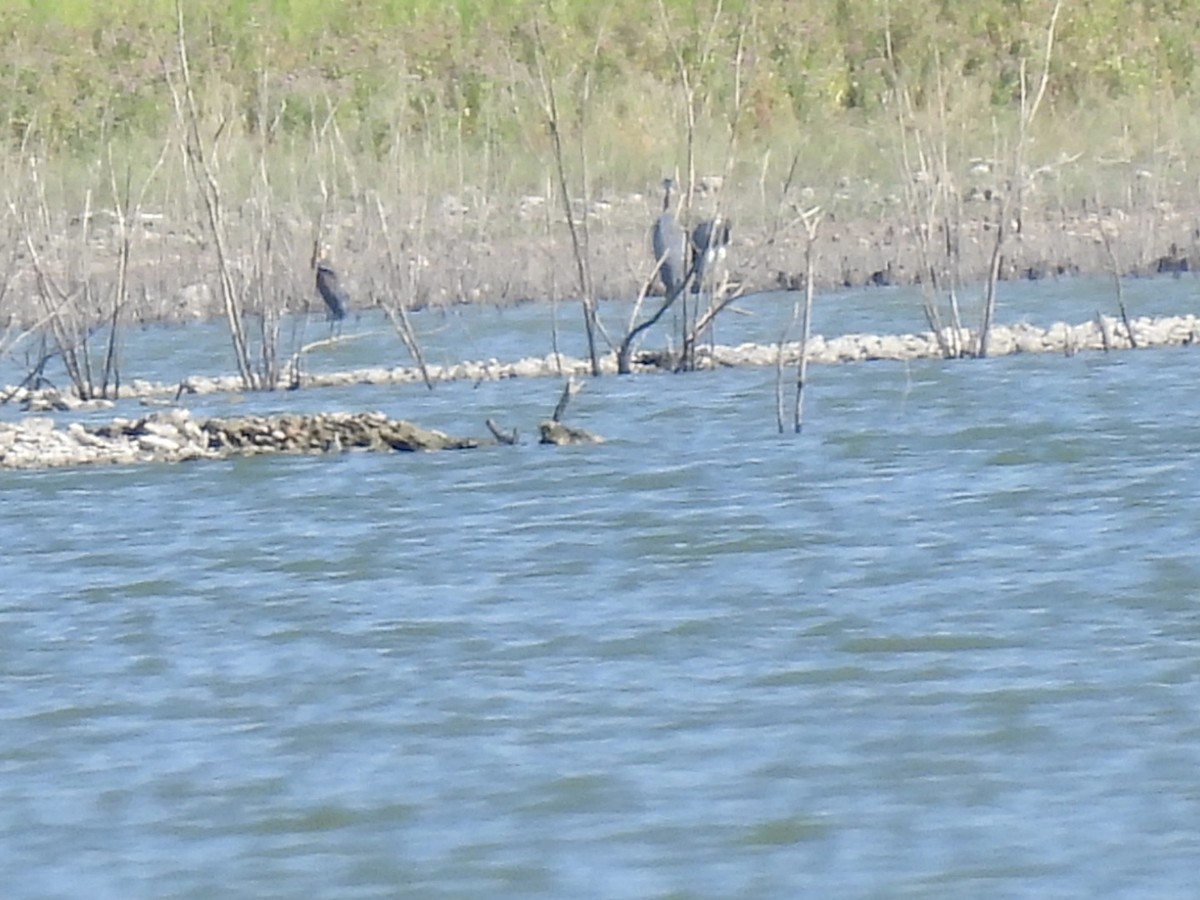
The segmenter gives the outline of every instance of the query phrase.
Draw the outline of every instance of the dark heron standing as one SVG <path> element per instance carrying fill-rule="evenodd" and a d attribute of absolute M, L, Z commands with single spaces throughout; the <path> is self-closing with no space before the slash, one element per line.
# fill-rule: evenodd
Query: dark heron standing
<path fill-rule="evenodd" d="M 692 232 L 691 240 L 694 263 L 694 280 L 692 286 L 692 293 L 699 292 L 706 276 L 712 273 L 717 263 L 723 260 L 726 254 L 726 249 L 730 242 L 731 222 L 727 219 L 719 216 L 713 219 L 700 222 Z"/>
<path fill-rule="evenodd" d="M 685 233 L 678 223 L 672 209 L 672 195 L 674 188 L 674 179 L 667 178 L 661 183 L 664 189 L 663 210 L 653 226 L 652 238 L 656 264 L 667 296 L 669 297 L 678 292 L 687 276 L 687 250 Z"/>
<path fill-rule="evenodd" d="M 315 259 L 315 280 L 316 288 L 328 309 L 330 322 L 339 323 L 346 317 L 349 306 L 349 298 L 340 285 L 338 274 L 327 262 L 329 250 L 328 245 L 322 245 Z"/>

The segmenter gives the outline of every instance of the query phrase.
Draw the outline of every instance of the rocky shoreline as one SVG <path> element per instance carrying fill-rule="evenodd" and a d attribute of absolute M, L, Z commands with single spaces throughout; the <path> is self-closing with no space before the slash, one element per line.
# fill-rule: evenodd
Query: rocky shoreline
<path fill-rule="evenodd" d="M 1123 319 L 1102 315 L 1078 324 L 1059 322 L 1043 328 L 1026 323 L 993 326 L 989 335 L 988 356 L 1001 356 L 1022 353 L 1052 353 L 1070 355 L 1079 352 L 1185 345 L 1200 342 L 1200 317 L 1189 315 L 1133 318 L 1127 327 Z M 947 356 L 946 348 L 961 348 L 966 357 L 978 338 L 974 329 L 946 329 L 939 335 L 931 331 L 898 335 L 850 334 L 833 337 L 812 336 L 808 349 L 809 362 L 817 365 L 874 360 L 909 360 Z M 431 382 L 469 381 L 480 382 L 513 378 L 586 377 L 592 372 L 588 359 L 553 353 L 506 362 L 493 359 L 427 366 Z M 242 392 L 244 388 L 237 375 L 218 376 L 190 376 L 175 384 L 134 379 L 122 385 L 122 398 L 161 404 L 178 403 L 184 396 Z M 307 373 L 295 384 L 289 379 L 280 381 L 277 390 L 376 385 L 420 384 L 424 379 L 421 370 L 412 366 L 364 368 L 332 373 Z M 748 343 L 737 345 L 697 346 L 697 365 L 702 368 L 777 365 L 781 347 L 776 344 Z M 84 401 L 54 389 L 0 388 L 1 394 L 28 412 L 50 412 L 114 407 L 110 400 Z M 644 350 L 634 354 L 632 367 L 635 372 L 672 371 L 674 359 L 663 351 Z M 783 364 L 798 363 L 801 345 L 794 341 L 782 344 Z M 600 359 L 603 374 L 617 374 L 616 354 L 610 353 Z"/>
<path fill-rule="evenodd" d="M 56 468 L 82 465 L 175 462 L 277 453 L 300 454 L 325 454 L 357 449 L 372 451 L 425 451 L 475 448 L 481 441 L 454 437 L 401 420 L 394 420 L 379 412 L 213 418 L 194 418 L 187 409 L 160 410 L 135 420 L 121 418 L 94 428 L 75 422 L 60 429 L 51 417 L 29 417 L 18 423 L 0 423 L 0 468 L 17 469 Z"/>
<path fill-rule="evenodd" d="M 410 451 L 472 448 L 488 442 L 472 438 L 456 438 L 375 412 L 212 418 L 195 418 L 183 407 L 160 410 L 138 419 L 119 418 L 98 427 L 75 422 L 60 428 L 52 417 L 35 415 L 14 423 L 0 423 L 0 468 L 25 469 L 109 463 L 172 462 L 274 453 L 311 454 L 335 453 L 347 450 Z M 1200 344 L 1200 317 L 1189 315 L 1122 320 L 1104 316 L 1076 325 L 1059 322 L 1045 329 L 1027 324 L 994 326 L 989 337 L 989 356 L 1023 353 L 1073 353 Z M 945 357 L 947 348 L 971 348 L 976 337 L 971 331 L 946 329 L 941 335 L 930 332 L 900 335 L 851 334 L 830 338 L 814 335 L 808 344 L 808 360 L 815 365 L 877 360 L 909 360 Z M 552 354 L 506 363 L 492 360 L 429 368 L 434 381 L 587 376 L 591 365 L 584 359 Z M 783 345 L 747 344 L 698 348 L 698 364 L 705 368 L 780 365 L 793 365 L 800 360 L 801 345 L 792 341 Z M 212 378 L 192 376 L 175 385 L 134 380 L 125 390 L 125 397 L 151 404 L 178 401 L 182 395 L 241 391 L 241 384 L 235 376 Z M 355 384 L 387 385 L 420 382 L 423 376 L 417 368 L 397 367 L 305 376 L 301 387 L 324 387 Z M 52 391 L 9 388 L 4 393 L 30 413 L 113 407 L 113 401 L 80 401 Z M 669 371 L 674 361 L 666 354 L 644 351 L 635 356 L 633 369 L 638 372 Z M 615 375 L 616 359 L 611 353 L 604 361 L 604 372 Z M 543 443 L 575 443 L 595 436 L 566 440 L 549 440 L 543 428 Z"/>

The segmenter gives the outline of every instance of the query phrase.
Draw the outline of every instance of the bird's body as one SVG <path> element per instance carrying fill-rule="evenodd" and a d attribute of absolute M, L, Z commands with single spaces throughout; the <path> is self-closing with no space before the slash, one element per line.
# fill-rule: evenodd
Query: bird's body
<path fill-rule="evenodd" d="M 336 333 L 340 334 L 340 324 L 347 316 L 350 305 L 349 296 L 341 286 L 339 277 L 328 261 L 331 248 L 326 244 L 314 244 L 314 252 L 312 261 L 315 271 L 315 287 L 326 306 L 331 324 L 331 336 Z"/>
<path fill-rule="evenodd" d="M 652 239 L 656 265 L 667 296 L 671 296 L 679 291 L 687 276 L 687 242 L 686 237 L 671 208 L 674 183 L 672 179 L 668 178 L 663 181 L 664 194 L 663 210 L 653 226 Z"/>
<path fill-rule="evenodd" d="M 712 273 L 717 263 L 724 259 L 727 247 L 730 242 L 731 224 L 728 219 L 719 216 L 713 219 L 702 221 L 696 226 L 691 235 L 694 275 L 692 293 L 698 293 L 707 275 Z"/>
<path fill-rule="evenodd" d="M 322 259 L 317 263 L 315 280 L 317 290 L 327 307 L 330 320 L 341 321 L 346 317 L 349 305 L 349 298 L 341 287 L 337 273 Z"/>

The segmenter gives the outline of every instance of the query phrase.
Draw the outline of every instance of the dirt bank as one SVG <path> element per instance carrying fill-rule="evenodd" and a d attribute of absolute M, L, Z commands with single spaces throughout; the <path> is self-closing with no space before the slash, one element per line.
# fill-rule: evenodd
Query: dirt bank
<path fill-rule="evenodd" d="M 475 210 L 454 206 L 432 217 L 418 234 L 405 235 L 402 265 L 393 265 L 380 238 L 363 227 L 355 210 L 348 210 L 339 222 L 335 263 L 357 307 L 402 303 L 412 308 L 463 303 L 509 303 L 578 297 L 577 269 L 566 224 L 544 223 L 525 213 L 528 197 Z M 1167 271 L 1193 271 L 1200 265 L 1199 212 L 1162 201 L 1118 208 L 1032 208 L 1010 223 L 999 276 L 1004 279 L 1111 274 L 1138 275 Z M 150 216 L 141 220 L 132 243 L 125 321 L 190 321 L 224 316 L 212 247 L 189 230 Z M 815 285 L 821 291 L 866 284 L 911 284 L 930 279 L 921 258 L 921 230 L 896 202 L 879 201 L 868 215 L 827 211 L 814 248 Z M 653 268 L 647 231 L 659 210 L 656 195 L 629 194 L 592 202 L 588 216 L 588 255 L 595 294 L 602 299 L 635 297 Z M 728 262 L 731 278 L 746 292 L 803 287 L 805 233 L 794 213 L 777 217 L 729 203 L 734 229 Z M 320 308 L 309 267 L 311 222 L 280 222 L 281 248 L 271 260 L 255 260 L 248 251 L 234 253 L 234 273 L 247 289 L 247 310 L 261 308 L 256 279 L 269 278 L 266 304 L 291 311 Z M 929 244 L 942 254 L 933 264 L 944 284 L 952 275 L 959 285 L 985 280 L 995 240 L 996 203 L 982 195 L 966 203 L 955 224 L 934 223 Z M 113 231 L 98 220 L 89 231 L 87 288 L 74 235 L 64 235 L 53 252 L 43 251 L 43 264 L 61 259 L 61 285 L 69 293 L 96 298 L 95 316 L 102 318 L 116 278 Z M 18 248 L 4 299 L 3 320 L 28 326 L 45 315 L 45 305 L 37 301 L 37 280 L 31 260 Z M 954 246 L 957 262 L 946 263 L 946 246 Z M 718 208 L 713 201 L 696 218 Z"/>

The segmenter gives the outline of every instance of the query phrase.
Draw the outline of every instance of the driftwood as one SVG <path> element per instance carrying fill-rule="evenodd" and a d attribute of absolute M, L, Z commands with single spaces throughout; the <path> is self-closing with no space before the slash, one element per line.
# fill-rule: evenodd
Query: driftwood
<path fill-rule="evenodd" d="M 582 389 L 583 383 L 569 377 L 550 419 L 542 421 L 539 426 L 541 444 L 566 445 L 586 443 L 602 443 L 603 438 L 581 429 L 565 425 L 561 420 L 572 397 Z"/>
<path fill-rule="evenodd" d="M 604 443 L 604 438 L 582 429 L 573 427 L 551 420 L 544 420 L 539 424 L 540 436 L 540 443 L 552 445 L 566 445 L 590 443 Z"/>

